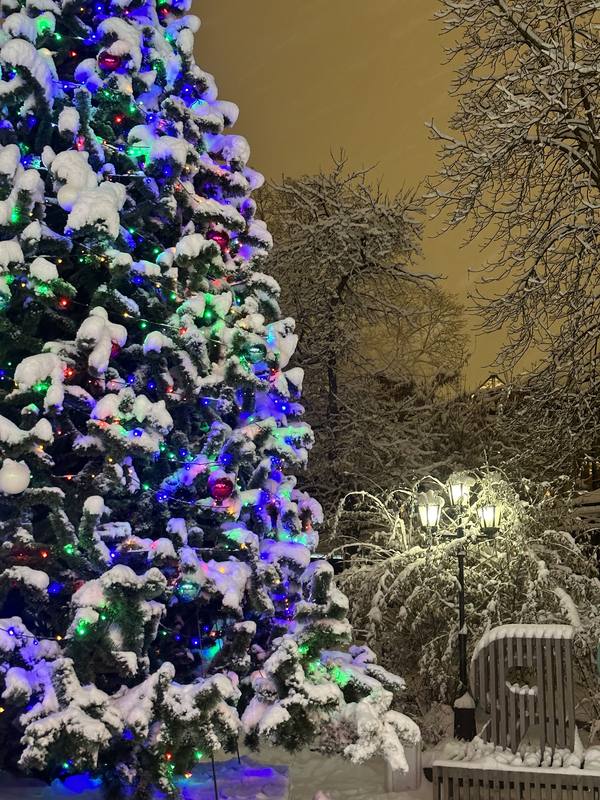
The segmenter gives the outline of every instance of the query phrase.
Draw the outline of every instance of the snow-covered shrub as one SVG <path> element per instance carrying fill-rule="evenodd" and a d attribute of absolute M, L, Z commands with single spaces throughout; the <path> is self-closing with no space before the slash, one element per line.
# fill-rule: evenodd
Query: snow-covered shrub
<path fill-rule="evenodd" d="M 415 514 L 415 487 L 379 497 L 367 492 L 353 493 L 343 499 L 336 520 L 337 533 L 344 538 L 348 566 L 339 583 L 353 599 L 353 623 L 385 663 L 406 678 L 409 695 L 420 718 L 435 702 L 452 703 L 457 684 L 458 590 L 456 540 L 427 535 L 420 527 Z M 595 553 L 589 537 L 573 511 L 567 482 L 550 484 L 526 481 L 510 484 L 500 473 L 485 472 L 482 476 L 482 488 L 494 496 L 504 509 L 501 529 L 492 541 L 478 541 L 475 527 L 465 529 L 466 559 L 466 616 L 471 650 L 485 630 L 497 625 L 512 623 L 569 623 L 577 629 L 574 669 L 578 677 L 578 718 L 589 721 L 599 717 L 600 690 L 596 669 L 596 657 L 600 633 L 600 584 Z"/>

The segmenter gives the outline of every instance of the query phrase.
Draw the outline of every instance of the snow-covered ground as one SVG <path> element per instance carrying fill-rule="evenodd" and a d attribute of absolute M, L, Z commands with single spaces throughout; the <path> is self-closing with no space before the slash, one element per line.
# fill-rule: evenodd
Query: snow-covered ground
<path fill-rule="evenodd" d="M 258 757 L 262 761 L 274 764 L 280 763 L 288 766 L 290 771 L 291 793 L 290 800 L 312 800 L 317 791 L 321 790 L 333 800 L 432 800 L 432 785 L 424 780 L 419 791 L 385 794 L 385 766 L 383 761 L 375 760 L 364 765 L 356 766 L 339 757 L 324 757 L 305 750 L 292 756 L 280 751 L 262 751 Z"/>
<path fill-rule="evenodd" d="M 385 794 L 385 769 L 383 761 L 376 760 L 361 766 L 354 765 L 338 757 L 325 757 L 306 751 L 292 755 L 279 750 L 263 750 L 260 754 L 244 755 L 241 769 L 237 767 L 237 760 L 229 760 L 227 765 L 219 764 L 219 800 L 313 800 L 319 791 L 332 800 L 432 800 L 432 786 L 424 780 L 419 791 Z M 75 776 L 63 784 L 57 783 L 49 787 L 34 779 L 9 777 L 6 773 L 0 773 L 0 800 L 22 800 L 24 795 L 30 800 L 103 800 L 99 784 L 82 776 Z M 209 764 L 195 771 L 193 776 L 182 784 L 183 800 L 213 800 L 214 795 Z M 288 775 L 290 788 L 288 793 Z"/>

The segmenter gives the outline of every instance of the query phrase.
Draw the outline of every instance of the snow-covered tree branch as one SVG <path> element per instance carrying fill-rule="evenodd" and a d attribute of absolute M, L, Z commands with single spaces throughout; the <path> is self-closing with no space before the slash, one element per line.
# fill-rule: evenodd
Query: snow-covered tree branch
<path fill-rule="evenodd" d="M 381 496 L 368 492 L 353 492 L 343 499 L 336 520 L 338 533 L 351 560 L 340 584 L 355 598 L 353 622 L 373 648 L 404 674 L 417 712 L 423 715 L 433 702 L 448 702 L 454 695 L 457 679 L 456 647 L 458 631 L 456 550 L 460 540 L 428 534 L 420 527 L 414 510 L 417 486 L 440 486 L 437 480 L 429 479 Z M 512 484 L 497 472 L 484 471 L 479 474 L 482 487 L 504 510 L 501 529 L 492 541 L 476 541 L 476 528 L 465 529 L 467 622 L 471 649 L 485 630 L 505 623 L 570 623 L 578 629 L 576 656 L 580 721 L 588 725 L 600 716 L 600 698 L 595 661 L 600 632 L 600 585 L 589 537 L 580 529 L 571 505 L 571 496 L 565 485 L 524 481 Z M 440 528 L 447 533 L 453 533 L 460 520 L 444 514 Z"/>

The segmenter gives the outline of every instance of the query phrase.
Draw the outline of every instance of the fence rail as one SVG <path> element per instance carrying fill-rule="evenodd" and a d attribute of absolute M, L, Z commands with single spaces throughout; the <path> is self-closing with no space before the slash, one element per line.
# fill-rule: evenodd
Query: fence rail
<path fill-rule="evenodd" d="M 595 774 L 588 772 L 573 773 L 556 770 L 521 770 L 511 769 L 501 770 L 473 768 L 453 763 L 437 762 L 433 767 L 433 800 L 600 800 L 600 773 Z"/>

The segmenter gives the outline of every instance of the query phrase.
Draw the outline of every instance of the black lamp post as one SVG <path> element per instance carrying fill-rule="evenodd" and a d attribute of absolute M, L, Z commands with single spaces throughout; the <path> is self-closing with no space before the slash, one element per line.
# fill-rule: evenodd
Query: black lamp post
<path fill-rule="evenodd" d="M 468 639 L 465 605 L 465 582 L 464 569 L 466 549 L 463 539 L 465 534 L 463 525 L 459 524 L 453 534 L 445 534 L 444 538 L 457 539 L 458 543 L 455 551 L 458 564 L 458 601 L 459 619 L 458 642 L 459 684 L 457 696 L 454 703 L 454 738 L 470 741 L 476 736 L 475 704 L 469 690 L 467 649 Z M 461 517 L 474 511 L 470 501 L 471 487 L 477 482 L 465 472 L 450 477 L 447 488 L 451 505 Z M 442 509 L 445 504 L 443 498 L 431 490 L 419 494 L 417 498 L 417 507 L 421 523 L 430 532 L 437 530 L 441 516 Z M 499 528 L 501 515 L 500 507 L 492 502 L 477 506 L 477 516 L 481 533 L 477 536 L 477 540 L 488 540 L 494 537 Z"/>

